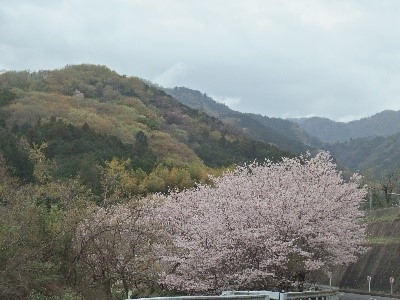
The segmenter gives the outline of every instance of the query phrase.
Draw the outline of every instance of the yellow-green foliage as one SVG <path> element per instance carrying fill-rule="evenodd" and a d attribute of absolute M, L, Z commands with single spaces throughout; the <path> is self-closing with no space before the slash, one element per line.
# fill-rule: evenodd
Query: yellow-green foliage
<path fill-rule="evenodd" d="M 169 134 L 164 132 L 158 131 L 153 131 L 149 139 L 149 144 L 151 148 L 156 155 L 162 159 L 169 158 L 178 162 L 176 163 L 182 162 L 187 163 L 194 160 L 199 160 L 195 152 L 186 145 L 179 142 L 175 139 Z"/>
<path fill-rule="evenodd" d="M 155 122 L 161 122 L 162 118 L 153 111 L 149 109 L 137 98 L 126 98 L 117 104 L 104 102 L 93 99 L 83 99 L 72 96 L 67 96 L 56 94 L 33 92 L 11 104 L 5 109 L 10 115 L 7 122 L 10 127 L 16 124 L 21 125 L 25 123 L 34 124 L 39 118 L 43 121 L 47 121 L 54 116 L 63 119 L 67 122 L 80 127 L 86 123 L 98 133 L 117 136 L 125 143 L 134 143 L 136 133 L 141 130 L 149 134 L 149 143 L 152 151 L 161 159 L 172 156 L 175 160 L 187 162 L 198 159 L 196 154 L 187 145 L 183 144 L 167 133 L 152 129 L 147 126 L 143 120 L 146 118 Z"/>
<path fill-rule="evenodd" d="M 142 191 L 148 186 L 153 190 L 165 190 L 175 183 L 178 188 L 193 185 L 193 181 L 202 181 L 210 171 L 205 165 L 217 168 L 256 159 L 262 160 L 266 158 L 277 159 L 282 156 L 282 151 L 263 142 L 251 141 L 239 130 L 225 126 L 222 122 L 203 113 L 186 107 L 164 92 L 138 78 L 120 75 L 104 66 L 83 65 L 69 66 L 59 70 L 32 72 L 7 72 L 0 75 L 0 90 L 10 91 L 17 96 L 2 106 L 3 111 L 0 115 L 0 124 L 6 124 L 8 132 L 29 136 L 38 143 L 42 142 L 43 133 L 38 125 L 51 124 L 52 120 L 58 120 L 84 130 L 116 138 L 128 147 L 133 147 L 132 153 L 123 157 L 136 157 L 131 168 L 142 168 L 148 175 L 160 162 L 171 161 L 176 168 L 185 168 L 185 172 L 175 170 L 167 181 L 162 174 L 153 174 L 148 178 L 143 178 L 138 185 Z M 51 145 L 53 154 L 63 147 L 70 152 L 77 147 L 82 155 L 79 159 L 83 161 L 98 162 L 102 166 L 105 160 L 110 160 L 118 150 L 103 151 L 102 155 L 108 155 L 103 161 L 99 162 L 99 155 L 90 156 L 87 152 L 89 147 L 82 141 L 71 141 L 68 137 L 61 141 L 53 141 Z M 86 168 L 86 179 L 96 172 L 93 168 Z M 74 164 L 70 164 L 74 170 L 81 164 L 76 158 Z M 198 167 L 186 168 L 194 162 Z M 64 167 L 65 174 L 74 174 Z M 121 158 L 122 145 L 117 156 Z M 29 131 L 32 125 L 36 126 L 35 130 Z M 53 135 L 57 135 L 58 131 L 54 128 Z M 99 184 L 91 186 L 98 190 Z M 73 132 L 67 128 L 63 131 Z M 124 153 L 131 152 L 125 148 Z"/>

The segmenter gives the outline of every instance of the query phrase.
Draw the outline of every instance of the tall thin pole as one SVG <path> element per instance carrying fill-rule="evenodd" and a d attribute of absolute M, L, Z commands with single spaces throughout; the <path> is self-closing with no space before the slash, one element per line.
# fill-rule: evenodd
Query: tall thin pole
<path fill-rule="evenodd" d="M 393 284 L 395 280 L 394 277 L 390 277 L 390 281 L 389 279 L 391 286 L 391 294 L 393 294 Z"/>
<path fill-rule="evenodd" d="M 368 285 L 368 289 L 370 293 L 371 291 L 371 285 L 370 285 L 372 278 L 371 276 L 367 276 Z"/>

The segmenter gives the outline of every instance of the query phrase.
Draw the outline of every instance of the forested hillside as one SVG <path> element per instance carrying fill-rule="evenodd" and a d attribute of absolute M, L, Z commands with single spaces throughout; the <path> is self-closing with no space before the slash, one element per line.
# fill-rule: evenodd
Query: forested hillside
<path fill-rule="evenodd" d="M 271 159 L 279 159 L 285 153 L 273 146 L 252 140 L 238 130 L 204 113 L 181 104 L 173 98 L 157 88 L 148 85 L 138 78 L 122 76 L 102 66 L 80 65 L 67 67 L 60 70 L 33 72 L 8 72 L 0 75 L 1 101 L 1 152 L 18 177 L 29 181 L 32 177 L 32 167 L 27 158 L 26 149 L 35 145 L 47 144 L 43 150 L 47 158 L 55 160 L 55 177 L 60 178 L 79 175 L 81 179 L 95 191 L 99 191 L 99 182 L 94 179 L 99 177 L 98 167 L 114 157 L 124 160 L 129 160 L 128 169 L 139 170 L 147 175 L 151 173 L 160 179 L 160 186 L 156 190 L 165 191 L 169 185 L 163 177 L 166 173 L 177 172 L 185 184 L 172 180 L 172 186 L 186 186 L 188 182 L 203 181 L 211 171 L 209 167 L 217 168 L 255 159 L 263 160 L 267 157 Z M 141 179 L 145 175 L 138 175 Z"/>
<path fill-rule="evenodd" d="M 345 123 L 341 122 L 337 122 L 324 118 L 315 117 L 300 119 L 293 119 L 300 127 L 311 135 L 316 137 L 325 143 L 320 145 L 320 148 L 330 151 L 340 168 L 353 172 L 359 172 L 369 178 L 369 180 L 379 181 L 398 173 L 400 166 L 400 138 L 400 111 L 395 111 L 385 110 L 370 117 Z"/>
<path fill-rule="evenodd" d="M 354 172 L 359 171 L 364 174 L 368 174 L 374 178 L 380 179 L 390 174 L 397 174 L 400 167 L 400 133 L 389 136 L 383 136 L 372 138 L 362 138 L 354 139 L 341 143 L 337 143 L 326 146 L 340 165 L 348 168 L 349 170 Z"/>
<path fill-rule="evenodd" d="M 306 132 L 312 136 L 316 137 L 323 142 L 328 143 L 342 142 L 352 138 L 367 137 L 371 138 L 379 136 L 386 136 L 394 134 L 400 131 L 400 111 L 396 111 L 386 110 L 369 117 L 358 120 L 351 121 L 346 123 L 342 122 L 337 122 L 324 118 L 315 117 L 299 119 L 291 119 L 295 122 Z"/>
<path fill-rule="evenodd" d="M 226 124 L 234 126 L 250 136 L 254 139 L 277 145 L 280 148 L 298 154 L 303 153 L 307 150 L 317 146 L 321 143 L 315 138 L 312 138 L 306 133 L 296 124 L 290 121 L 277 118 L 273 118 L 249 113 L 243 113 L 235 111 L 223 104 L 217 102 L 210 97 L 198 91 L 183 87 L 177 87 L 173 89 L 163 89 L 168 93 L 184 104 L 192 108 L 202 111 L 211 116 L 215 116 Z"/>

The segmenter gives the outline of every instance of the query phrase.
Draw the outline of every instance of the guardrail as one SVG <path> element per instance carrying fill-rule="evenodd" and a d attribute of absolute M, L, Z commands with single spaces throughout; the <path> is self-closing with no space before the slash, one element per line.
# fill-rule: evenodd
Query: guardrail
<path fill-rule="evenodd" d="M 165 297 L 142 298 L 136 299 L 137 300 L 190 300 L 270 300 L 269 296 L 265 294 L 266 295 L 262 294 L 259 295 L 255 294 L 253 295 L 235 295 L 207 296 L 187 296 Z"/>
<path fill-rule="evenodd" d="M 305 300 L 309 300 L 307 299 L 314 300 L 337 300 L 339 299 L 338 290 L 327 290 L 325 291 L 311 291 L 303 292 L 299 293 L 293 292 L 286 293 L 286 298 L 280 298 L 283 299 L 296 299 L 301 300 L 299 299 Z"/>
<path fill-rule="evenodd" d="M 286 300 L 290 299 L 299 300 L 338 300 L 339 298 L 338 293 L 339 295 L 339 290 L 336 288 L 326 288 L 322 290 L 309 291 L 297 292 L 290 292 L 284 293 L 268 291 L 226 291 L 222 293 L 222 296 L 245 295 L 268 295 L 271 300 Z"/>
<path fill-rule="evenodd" d="M 339 300 L 339 290 L 336 288 L 325 288 L 321 290 L 298 292 L 288 292 L 284 293 L 272 291 L 225 291 L 219 296 L 187 296 L 165 297 L 141 298 L 135 300 L 290 300 L 288 299 L 297 300 Z"/>

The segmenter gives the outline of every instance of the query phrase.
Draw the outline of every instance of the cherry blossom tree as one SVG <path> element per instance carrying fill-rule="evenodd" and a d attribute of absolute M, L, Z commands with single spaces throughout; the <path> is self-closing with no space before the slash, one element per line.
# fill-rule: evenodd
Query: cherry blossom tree
<path fill-rule="evenodd" d="M 327 270 L 333 266 L 352 262 L 364 251 L 365 227 L 359 207 L 366 193 L 364 188 L 359 187 L 359 176 L 355 175 L 348 181 L 344 180 L 331 159 L 329 153 L 321 152 L 312 158 L 308 155 L 297 158 L 286 158 L 277 164 L 267 161 L 262 164 L 255 163 L 239 167 L 219 178 L 213 178 L 213 186 L 202 185 L 182 192 L 172 192 L 164 198 L 164 203 L 158 215 L 161 219 L 174 245 L 174 250 L 161 253 L 164 262 L 170 266 L 169 272 L 165 274 L 163 283 L 170 288 L 193 293 L 215 292 L 225 289 L 260 289 L 275 286 L 287 287 L 286 283 L 298 281 L 302 282 L 306 273 L 315 270 Z"/>

